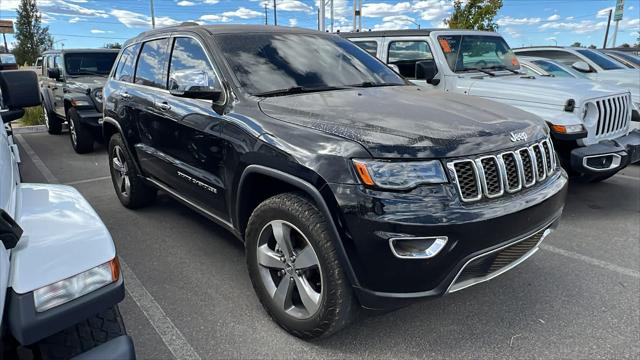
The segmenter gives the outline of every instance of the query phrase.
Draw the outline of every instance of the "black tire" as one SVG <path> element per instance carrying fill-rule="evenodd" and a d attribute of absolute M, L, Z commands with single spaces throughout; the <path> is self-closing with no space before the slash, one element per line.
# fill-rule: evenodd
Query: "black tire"
<path fill-rule="evenodd" d="M 126 334 L 126 330 L 117 305 L 104 311 L 97 315 L 49 337 L 42 340 L 31 347 L 33 351 L 35 359 L 44 360 L 54 360 L 69 359 L 117 337 Z"/>
<path fill-rule="evenodd" d="M 74 108 L 70 108 L 67 112 L 66 116 L 69 127 L 70 140 L 73 148 L 76 153 L 81 154 L 92 152 L 94 148 L 94 137 L 90 130 L 87 126 L 81 123 L 77 110 Z"/>
<path fill-rule="evenodd" d="M 110 138 L 108 150 L 109 150 L 109 167 L 114 188 L 119 199 L 123 206 L 133 209 L 139 208 L 149 204 L 154 201 L 157 195 L 157 189 L 146 183 L 137 170 L 132 157 L 128 151 L 120 134 L 116 133 Z M 123 169 L 124 173 L 117 169 L 117 162 L 113 161 L 119 151 L 120 161 L 125 165 Z M 123 179 L 123 175 L 128 177 L 129 180 Z M 130 182 L 127 189 L 126 181 Z"/>
<path fill-rule="evenodd" d="M 261 203 L 253 212 L 249 220 L 246 233 L 246 257 L 249 273 L 255 292 L 267 312 L 278 325 L 295 336 L 305 339 L 310 339 L 329 336 L 350 323 L 360 309 L 348 280 L 339 262 L 336 248 L 332 239 L 328 221 L 313 203 L 300 195 L 292 193 L 283 193 L 270 198 Z M 272 222 L 281 220 L 291 224 L 306 237 L 305 241 L 312 247 L 319 265 L 316 271 L 321 272 L 321 290 L 317 310 L 307 318 L 302 319 L 292 316 L 281 307 L 276 305 L 275 296 L 271 296 L 263 279 L 265 267 L 258 263 L 258 244 L 260 244 L 263 232 Z M 290 284 L 296 284 L 294 289 L 298 288 L 298 281 Z"/>
<path fill-rule="evenodd" d="M 62 133 L 62 127 L 63 121 L 53 112 L 48 110 L 46 105 L 44 101 L 42 101 L 42 108 L 45 125 L 49 134 L 58 135 Z"/>

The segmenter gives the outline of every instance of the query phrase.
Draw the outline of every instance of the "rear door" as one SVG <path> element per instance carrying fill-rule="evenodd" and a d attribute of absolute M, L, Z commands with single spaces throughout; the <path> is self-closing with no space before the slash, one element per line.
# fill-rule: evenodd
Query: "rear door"
<path fill-rule="evenodd" d="M 53 68 L 59 69 L 61 76 L 59 80 L 54 79 L 50 79 L 51 83 L 51 88 L 53 96 L 55 112 L 60 116 L 65 116 L 64 105 L 64 87 L 65 83 L 64 70 L 64 66 L 63 59 L 61 54 L 57 54 L 52 57 L 53 61 Z"/>

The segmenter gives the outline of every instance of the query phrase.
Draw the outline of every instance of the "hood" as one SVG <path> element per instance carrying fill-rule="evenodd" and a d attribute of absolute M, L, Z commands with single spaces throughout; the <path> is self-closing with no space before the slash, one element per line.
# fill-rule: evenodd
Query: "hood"
<path fill-rule="evenodd" d="M 78 77 L 70 77 L 67 82 L 67 86 L 73 91 L 80 92 L 84 92 L 88 90 L 93 90 L 97 88 L 102 88 L 107 81 L 107 77 L 95 76 L 82 76 Z"/>
<path fill-rule="evenodd" d="M 358 142 L 376 158 L 438 158 L 467 156 L 500 151 L 522 145 L 511 142 L 510 132 L 525 132 L 529 141 L 538 140 L 546 135 L 546 126 L 540 118 L 510 106 L 474 97 L 428 91 L 415 86 L 399 86 L 342 90 L 269 98 L 264 99 L 259 103 L 262 111 L 270 117 L 332 134 Z"/>
<path fill-rule="evenodd" d="M 605 83 L 618 86 L 630 92 L 635 102 L 639 101 L 640 95 L 640 69 L 621 69 L 617 70 L 608 70 L 597 73 L 595 77 L 602 82 Z"/>
<path fill-rule="evenodd" d="M 578 105 L 589 99 L 623 93 L 624 89 L 618 88 L 584 79 L 517 76 L 506 76 L 475 78 L 468 78 L 469 82 L 468 87 L 469 95 L 480 96 L 486 98 L 500 100 L 508 100 L 522 102 L 538 103 L 555 106 L 563 107 L 569 99 L 574 99 Z"/>

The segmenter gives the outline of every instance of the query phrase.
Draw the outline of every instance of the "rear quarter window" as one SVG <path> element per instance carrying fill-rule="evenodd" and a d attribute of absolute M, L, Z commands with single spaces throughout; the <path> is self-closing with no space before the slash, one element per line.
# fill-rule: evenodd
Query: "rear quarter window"
<path fill-rule="evenodd" d="M 168 38 L 145 42 L 143 45 L 137 63 L 134 81 L 136 84 L 166 89 L 166 83 L 165 68 L 168 44 Z"/>
<path fill-rule="evenodd" d="M 135 63 L 140 46 L 139 44 L 135 44 L 130 46 L 123 50 L 122 54 L 119 59 L 114 75 L 114 79 L 119 81 L 128 82 L 132 82 L 134 74 L 135 67 Z"/>

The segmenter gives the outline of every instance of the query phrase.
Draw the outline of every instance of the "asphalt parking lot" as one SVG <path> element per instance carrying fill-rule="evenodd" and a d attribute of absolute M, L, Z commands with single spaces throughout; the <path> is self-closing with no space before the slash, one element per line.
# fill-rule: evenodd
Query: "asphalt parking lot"
<path fill-rule="evenodd" d="M 189 358 L 580 358 L 640 358 L 640 166 L 632 166 L 605 182 L 587 185 L 572 183 L 561 226 L 534 256 L 515 269 L 489 282 L 437 299 L 418 303 L 406 308 L 382 315 L 364 317 L 342 332 L 321 341 L 305 342 L 289 335 L 270 320 L 255 296 L 245 266 L 243 245 L 225 231 L 166 195 L 160 195 L 155 205 L 136 211 L 126 209 L 120 205 L 111 185 L 105 148 L 99 147 L 93 154 L 77 155 L 72 151 L 67 134 L 55 136 L 42 133 L 16 135 L 21 151 L 23 181 L 28 182 L 57 182 L 73 185 L 89 200 L 110 230 L 125 268 L 127 296 L 120 308 L 140 359 Z"/>

